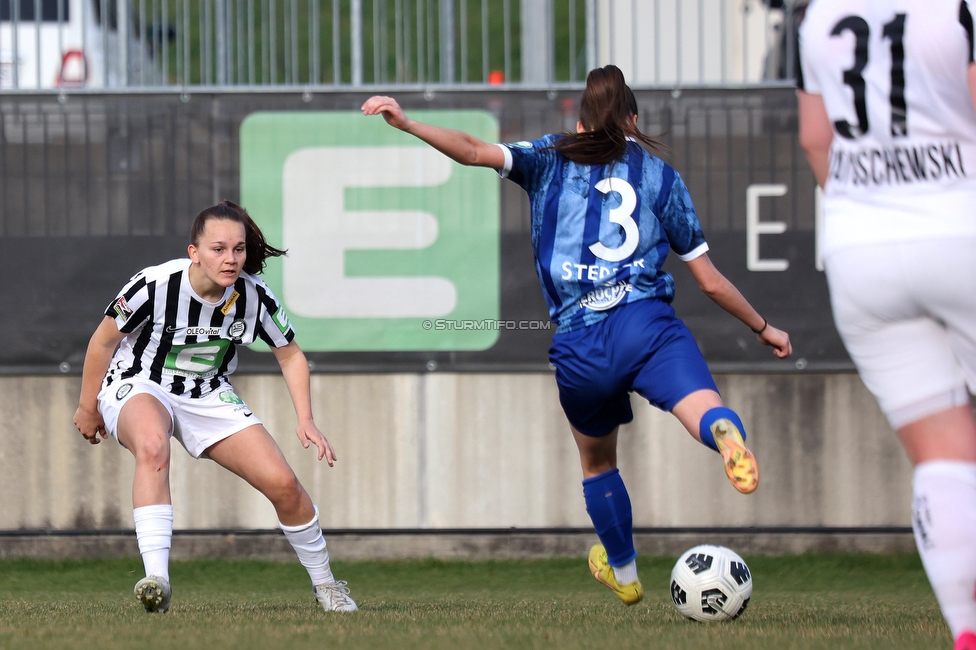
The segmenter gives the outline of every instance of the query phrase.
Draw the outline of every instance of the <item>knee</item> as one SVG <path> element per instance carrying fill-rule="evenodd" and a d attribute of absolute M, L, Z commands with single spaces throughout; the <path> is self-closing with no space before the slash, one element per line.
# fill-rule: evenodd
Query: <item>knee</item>
<path fill-rule="evenodd" d="M 280 472 L 270 484 L 268 489 L 266 495 L 274 504 L 285 506 L 296 504 L 301 500 L 304 490 L 299 480 L 292 470 Z"/>
<path fill-rule="evenodd" d="M 133 451 L 136 458 L 137 463 L 154 466 L 159 469 L 168 467 L 170 460 L 170 441 L 168 435 L 150 434 L 141 435 L 137 442 L 136 447 Z"/>

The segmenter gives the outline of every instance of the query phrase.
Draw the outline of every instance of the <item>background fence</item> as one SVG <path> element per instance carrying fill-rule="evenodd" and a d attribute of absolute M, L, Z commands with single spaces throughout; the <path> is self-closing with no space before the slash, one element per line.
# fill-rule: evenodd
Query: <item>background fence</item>
<path fill-rule="evenodd" d="M 433 0 L 0 0 L 0 86 L 13 89 L 226 86 L 358 86 L 366 84 L 547 84 L 580 82 L 597 63 L 616 62 L 634 84 L 727 84 L 782 79 L 791 76 L 796 8 L 806 0 Z"/>

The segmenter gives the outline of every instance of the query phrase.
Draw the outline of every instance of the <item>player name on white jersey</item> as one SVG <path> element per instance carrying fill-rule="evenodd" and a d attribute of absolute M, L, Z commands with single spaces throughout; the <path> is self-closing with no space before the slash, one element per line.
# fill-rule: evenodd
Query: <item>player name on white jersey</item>
<path fill-rule="evenodd" d="M 916 183 L 929 183 L 967 177 L 966 167 L 961 146 L 957 140 L 948 142 L 896 145 L 888 147 L 863 147 L 856 149 L 835 147 L 831 152 L 829 178 L 831 183 L 854 186 L 886 186 Z"/>

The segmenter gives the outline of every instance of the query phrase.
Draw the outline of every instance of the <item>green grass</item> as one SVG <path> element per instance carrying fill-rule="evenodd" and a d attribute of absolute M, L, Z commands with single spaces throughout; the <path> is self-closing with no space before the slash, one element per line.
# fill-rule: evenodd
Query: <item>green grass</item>
<path fill-rule="evenodd" d="M 195 561 L 174 563 L 172 573 L 175 595 L 169 614 L 148 616 L 131 598 L 132 585 L 143 575 L 139 560 L 47 561 L 16 560 L 0 562 L 0 649 L 57 648 L 150 648 L 157 650 L 200 648 L 396 648 L 643 648 L 710 649 L 731 648 L 950 648 L 949 636 L 916 555 L 830 555 L 747 556 L 756 586 L 749 608 L 736 622 L 706 625 L 681 619 L 669 601 L 668 580 L 674 558 L 654 557 L 638 559 L 647 597 L 638 606 L 627 608 L 588 575 L 583 558 L 534 561 L 460 562 L 434 561 L 335 563 L 336 575 L 348 581 L 361 609 L 357 614 L 326 614 L 318 609 L 300 565 L 250 561 Z"/>

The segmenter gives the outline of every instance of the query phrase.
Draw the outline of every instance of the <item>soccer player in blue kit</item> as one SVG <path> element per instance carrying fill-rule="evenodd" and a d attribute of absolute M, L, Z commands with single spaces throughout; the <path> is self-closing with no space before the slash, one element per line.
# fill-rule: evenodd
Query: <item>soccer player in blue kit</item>
<path fill-rule="evenodd" d="M 362 107 L 364 115 L 382 115 L 390 125 L 412 134 L 461 164 L 488 167 L 522 186 L 529 195 L 536 267 L 551 317 L 557 327 L 549 354 L 555 368 L 560 400 L 580 452 L 586 508 L 602 543 L 589 550 L 590 572 L 627 604 L 637 604 L 644 596 L 636 569 L 630 498 L 617 469 L 616 445 L 619 426 L 633 419 L 629 393 L 634 390 L 652 404 L 675 415 L 694 438 L 723 455 L 727 476 L 738 491 L 748 494 L 756 489 L 759 477 L 756 460 L 745 444 L 745 430 L 737 413 L 725 407 L 695 340 L 670 306 L 674 291 L 673 278 L 661 269 L 670 247 L 685 262 L 703 291 L 722 308 L 746 324 L 780 358 L 792 353 L 788 334 L 770 325 L 710 262 L 700 224 L 684 181 L 673 169 L 639 145 L 659 150 L 661 144 L 637 130 L 637 104 L 619 68 L 611 65 L 590 71 L 582 97 L 576 134 L 547 135 L 535 141 L 501 145 L 489 144 L 462 132 L 428 125 L 408 118 L 392 97 L 372 96 Z"/>

